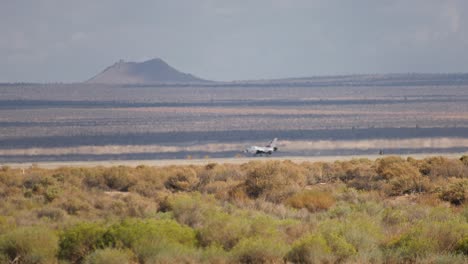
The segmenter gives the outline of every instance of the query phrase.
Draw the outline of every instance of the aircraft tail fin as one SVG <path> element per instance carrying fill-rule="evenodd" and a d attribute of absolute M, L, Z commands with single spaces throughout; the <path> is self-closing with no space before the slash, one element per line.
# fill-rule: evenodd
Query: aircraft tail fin
<path fill-rule="evenodd" d="M 275 138 L 265 147 L 272 147 L 276 149 L 277 147 L 277 140 L 279 139 Z"/>

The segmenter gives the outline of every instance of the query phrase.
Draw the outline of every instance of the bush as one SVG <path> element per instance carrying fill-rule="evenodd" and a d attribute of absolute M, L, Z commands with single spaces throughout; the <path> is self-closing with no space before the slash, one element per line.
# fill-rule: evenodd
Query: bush
<path fill-rule="evenodd" d="M 421 222 L 405 233 L 388 243 L 387 250 L 389 249 L 401 259 L 407 261 L 413 261 L 419 258 L 425 257 L 431 254 L 454 253 L 458 250 L 458 245 L 468 234 L 468 223 L 446 216 L 448 219 L 441 221 L 431 221 L 431 218 L 427 219 L 423 222 Z"/>
<path fill-rule="evenodd" d="M 37 214 L 38 218 L 47 218 L 53 221 L 60 221 L 65 217 L 66 213 L 66 212 L 59 208 L 47 207 L 46 207 L 37 211 Z"/>
<path fill-rule="evenodd" d="M 456 246 L 455 248 L 457 253 L 462 254 L 468 256 L 468 235 L 458 241 Z"/>
<path fill-rule="evenodd" d="M 296 263 L 321 263 L 334 262 L 332 253 L 330 248 L 327 244 L 327 242 L 321 235 L 317 234 L 312 234 L 306 236 L 293 244 L 292 248 L 287 255 L 287 260 Z"/>
<path fill-rule="evenodd" d="M 246 193 L 252 198 L 264 198 L 268 201 L 275 202 L 280 202 L 287 198 L 301 187 L 305 186 L 306 180 L 303 169 L 291 162 L 267 161 L 269 162 L 259 163 L 254 162 L 248 163 L 249 167 L 246 182 Z"/>
<path fill-rule="evenodd" d="M 288 251 L 288 246 L 281 241 L 275 241 L 271 239 L 266 238 L 252 237 L 253 238 L 242 239 L 232 250 L 232 257 L 235 262 L 242 263 L 278 263 L 283 262 L 285 255 Z"/>
<path fill-rule="evenodd" d="M 199 228 L 198 233 L 198 238 L 202 246 L 210 246 L 219 245 L 228 250 L 235 246 L 241 239 L 246 236 L 249 231 L 249 224 L 245 218 L 231 216 L 223 212 L 214 212 L 207 215 L 203 227 Z"/>
<path fill-rule="evenodd" d="M 117 247 L 125 247 L 132 248 L 137 242 L 142 241 L 156 240 L 176 243 L 190 247 L 195 247 L 197 243 L 196 240 L 195 231 L 188 227 L 181 225 L 174 220 L 164 219 L 148 219 L 144 220 L 136 219 L 128 219 L 111 226 L 105 236 L 106 240 L 114 246 Z"/>
<path fill-rule="evenodd" d="M 460 181 L 457 181 L 453 182 L 449 185 L 441 192 L 440 197 L 442 199 L 451 203 L 452 204 L 456 205 L 460 205 L 464 203 L 468 198 L 468 180 L 464 180 Z"/>
<path fill-rule="evenodd" d="M 83 262 L 85 264 L 129 264 L 133 263 L 132 258 L 132 253 L 129 251 L 122 250 L 118 249 L 107 248 L 105 249 L 99 249 L 95 251 L 86 257 Z"/>
<path fill-rule="evenodd" d="M 55 233 L 48 229 L 40 227 L 26 227 L 22 228 L 19 228 L 0 236 L 0 260 L 5 261 L 1 263 L 20 263 L 43 264 L 56 263 L 57 243 L 57 237 Z"/>
<path fill-rule="evenodd" d="M 307 208 L 310 212 L 314 212 L 328 209 L 335 204 L 335 200 L 331 194 L 327 192 L 321 191 L 315 191 L 309 190 L 311 191 L 305 191 L 294 195 L 288 199 L 286 203 L 292 207 L 298 209 Z"/>
<path fill-rule="evenodd" d="M 203 196 L 199 193 L 194 193 L 190 195 L 186 194 L 178 194 L 168 198 L 166 201 L 161 204 L 162 210 L 171 210 L 173 213 L 175 218 L 178 222 L 189 226 L 193 228 L 198 228 L 204 226 L 205 217 L 215 212 L 215 202 L 212 196 Z"/>
<path fill-rule="evenodd" d="M 196 186 L 198 184 L 199 180 L 196 173 L 192 168 L 186 167 L 181 167 L 170 171 L 170 175 L 165 184 L 166 188 L 167 188 L 174 191 L 189 191 L 193 190 Z"/>
<path fill-rule="evenodd" d="M 103 176 L 105 183 L 109 188 L 113 190 L 122 191 L 126 192 L 135 182 L 135 180 L 131 172 L 130 168 L 122 166 L 117 166 L 119 167 L 113 167 L 108 169 L 104 171 Z"/>
<path fill-rule="evenodd" d="M 58 254 L 59 258 L 71 261 L 71 262 L 76 263 L 82 261 L 84 257 L 95 250 L 105 248 L 108 243 L 104 239 L 104 235 L 107 230 L 102 225 L 95 223 L 81 223 L 67 229 L 60 234 L 59 246 L 59 250 Z"/>

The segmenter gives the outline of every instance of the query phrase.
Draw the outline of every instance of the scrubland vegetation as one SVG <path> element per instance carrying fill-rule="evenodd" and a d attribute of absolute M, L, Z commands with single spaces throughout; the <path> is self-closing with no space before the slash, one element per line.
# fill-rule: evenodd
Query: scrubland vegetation
<path fill-rule="evenodd" d="M 360 160 L 295 164 L 289 161 L 250 162 L 242 165 L 210 164 L 205 166 L 129 167 L 62 168 L 50 170 L 33 167 L 25 170 L 3 167 L 0 172 L 0 263 L 279 263 L 468 263 L 468 155 L 458 159 L 437 157 L 421 160 L 386 157 L 373 161 L 364 159 Z"/>

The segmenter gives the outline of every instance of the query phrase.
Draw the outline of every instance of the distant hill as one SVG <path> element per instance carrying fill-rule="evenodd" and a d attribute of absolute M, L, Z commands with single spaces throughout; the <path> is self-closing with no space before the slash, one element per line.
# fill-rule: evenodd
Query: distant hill
<path fill-rule="evenodd" d="M 163 83 L 194 83 L 207 82 L 207 81 L 186 73 L 181 72 L 175 69 L 161 59 L 157 58 L 142 62 L 126 62 L 122 60 L 110 66 L 100 73 L 86 82 L 87 83 L 112 84 L 140 84 Z"/>

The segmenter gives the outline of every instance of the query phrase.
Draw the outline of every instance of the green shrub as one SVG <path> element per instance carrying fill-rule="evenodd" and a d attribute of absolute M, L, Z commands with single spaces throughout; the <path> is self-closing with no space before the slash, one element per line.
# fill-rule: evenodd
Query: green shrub
<path fill-rule="evenodd" d="M 44 195 L 45 198 L 47 202 L 51 202 L 60 196 L 61 192 L 61 189 L 58 187 L 54 186 L 52 187 L 48 187 L 45 192 Z"/>
<path fill-rule="evenodd" d="M 212 196 L 203 196 L 199 193 L 193 193 L 191 194 L 179 194 L 169 197 L 166 201 L 161 204 L 161 209 L 173 212 L 174 216 L 178 222 L 189 226 L 195 228 L 203 227 L 206 216 L 212 214 L 216 211 L 215 202 Z"/>
<path fill-rule="evenodd" d="M 468 256 L 468 235 L 458 241 L 457 244 L 455 248 L 457 253 L 463 254 Z"/>
<path fill-rule="evenodd" d="M 353 244 L 347 241 L 344 232 L 349 227 L 340 221 L 336 220 L 323 221 L 319 226 L 318 230 L 323 237 L 327 242 L 327 244 L 331 250 L 338 261 L 343 261 L 347 259 L 352 256 L 356 255 L 357 251 Z"/>
<path fill-rule="evenodd" d="M 205 263 L 214 263 L 219 264 L 228 263 L 229 257 L 229 253 L 225 251 L 222 247 L 218 246 L 214 245 L 216 246 L 212 246 L 204 248 L 203 249 L 200 255 L 200 262 Z"/>
<path fill-rule="evenodd" d="M 284 242 L 280 241 L 276 241 L 272 239 L 256 237 L 251 238 L 243 239 L 232 249 L 231 253 L 234 261 L 240 263 L 278 263 L 283 262 L 285 255 L 288 251 L 288 246 Z"/>
<path fill-rule="evenodd" d="M 402 235 L 387 244 L 387 254 L 390 249 L 391 253 L 406 261 L 414 261 L 419 258 L 424 258 L 430 255 L 436 254 L 455 253 L 459 250 L 460 241 L 463 241 L 464 237 L 468 236 L 468 224 L 462 220 L 453 217 L 447 216 L 447 219 L 440 221 L 433 221 L 430 216 Z"/>
<path fill-rule="evenodd" d="M 136 255 L 138 259 L 139 263 L 197 263 L 198 253 L 196 249 L 177 243 L 165 240 L 152 239 L 146 240 L 140 240 L 135 243 L 132 250 Z"/>
<path fill-rule="evenodd" d="M 1 263 L 13 263 L 36 264 L 43 264 L 56 263 L 57 243 L 57 237 L 55 233 L 48 229 L 40 227 L 22 227 L 24 228 L 19 228 L 0 236 L 0 260 L 8 260 Z"/>
<path fill-rule="evenodd" d="M 332 252 L 325 239 L 321 235 L 317 234 L 312 234 L 306 236 L 293 244 L 292 248 L 287 255 L 287 260 L 296 263 L 319 263 L 334 262 Z"/>
<path fill-rule="evenodd" d="M 95 250 L 105 248 L 107 243 L 104 238 L 104 234 L 107 232 L 106 228 L 101 225 L 97 223 L 85 223 L 87 222 L 78 224 L 67 229 L 60 234 L 58 257 L 62 259 L 68 260 L 74 263 L 80 262 L 84 257 Z"/>
<path fill-rule="evenodd" d="M 344 260 L 356 254 L 357 252 L 353 245 L 348 242 L 343 236 L 337 233 L 330 233 L 328 234 L 323 234 L 327 241 L 327 243 L 331 249 L 334 255 L 338 257 L 339 260 Z"/>
<path fill-rule="evenodd" d="M 219 245 L 228 250 L 237 244 L 240 239 L 248 235 L 249 229 L 249 224 L 246 218 L 240 217 L 235 217 L 227 214 L 223 212 L 214 212 L 207 215 L 203 227 L 199 228 L 198 233 L 198 238 L 202 246 L 210 246 Z"/>
<path fill-rule="evenodd" d="M 132 260 L 132 254 L 130 251 L 126 250 L 115 249 L 109 248 L 99 249 L 93 252 L 86 257 L 83 262 L 85 264 L 129 264 L 134 263 Z"/>
<path fill-rule="evenodd" d="M 166 241 L 175 243 L 190 247 L 195 247 L 197 243 L 195 231 L 188 227 L 180 224 L 173 220 L 165 219 L 147 219 L 143 220 L 139 219 L 128 219 L 111 226 L 105 235 L 106 241 L 110 242 L 113 246 L 120 247 L 125 247 L 132 248 L 137 242 L 153 240 Z"/>

